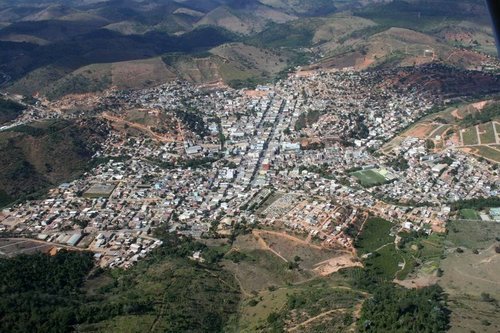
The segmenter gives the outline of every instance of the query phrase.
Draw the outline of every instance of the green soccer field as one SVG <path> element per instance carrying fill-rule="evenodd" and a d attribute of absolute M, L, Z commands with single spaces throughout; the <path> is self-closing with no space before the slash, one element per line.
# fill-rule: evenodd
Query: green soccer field
<path fill-rule="evenodd" d="M 358 171 L 353 173 L 352 175 L 358 179 L 361 185 L 365 187 L 369 187 L 383 184 L 386 182 L 386 178 L 379 173 L 373 170 L 361 170 L 363 171 Z"/>

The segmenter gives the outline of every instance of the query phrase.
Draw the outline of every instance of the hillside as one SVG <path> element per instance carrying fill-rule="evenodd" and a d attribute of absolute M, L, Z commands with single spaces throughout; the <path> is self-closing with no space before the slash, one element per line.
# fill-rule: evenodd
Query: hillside
<path fill-rule="evenodd" d="M 62 182 L 67 181 L 82 174 L 86 169 L 94 153 L 105 138 L 107 131 L 105 123 L 93 119 L 82 121 L 49 121 L 19 126 L 6 131 L 0 132 L 0 150 L 2 157 L 0 161 L 0 186 L 2 190 L 0 194 L 0 207 L 10 202 L 24 199 L 41 194 L 51 186 L 56 186 Z"/>
<path fill-rule="evenodd" d="M 357 70 L 440 63 L 464 69 L 500 68 L 498 62 L 489 56 L 495 53 L 494 40 L 482 1 L 470 0 L 459 2 L 444 0 L 430 2 L 421 0 L 392 1 L 372 0 L 357 1 L 255 0 L 212 0 L 203 2 L 180 0 L 138 2 L 131 0 L 122 1 L 53 3 L 49 1 L 35 5 L 28 2 L 17 4 L 6 2 L 0 3 L 0 68 L 11 80 L 7 88 L 10 92 L 28 95 L 41 93 L 51 98 L 58 98 L 66 94 L 99 91 L 113 87 L 124 88 L 140 88 L 152 86 L 178 78 L 197 83 L 220 82 L 235 86 L 240 86 L 273 80 L 295 65 L 316 64 L 313 68 L 342 68 L 351 67 Z"/>
<path fill-rule="evenodd" d="M 4 124 L 12 120 L 13 120 L 19 116 L 25 108 L 23 105 L 13 101 L 1 98 L 0 99 L 0 125 Z"/>

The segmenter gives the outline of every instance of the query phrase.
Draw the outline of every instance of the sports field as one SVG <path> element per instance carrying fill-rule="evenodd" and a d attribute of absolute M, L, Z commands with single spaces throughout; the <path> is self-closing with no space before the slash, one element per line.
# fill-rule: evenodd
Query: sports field
<path fill-rule="evenodd" d="M 380 185 L 386 183 L 387 179 L 382 175 L 374 169 L 369 169 L 371 170 L 365 170 L 357 171 L 351 174 L 353 176 L 358 179 L 360 184 L 365 187 L 370 187 Z"/>

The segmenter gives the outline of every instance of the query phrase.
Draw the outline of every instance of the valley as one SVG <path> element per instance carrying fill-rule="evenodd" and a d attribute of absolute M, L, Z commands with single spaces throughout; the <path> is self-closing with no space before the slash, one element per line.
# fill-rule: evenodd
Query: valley
<path fill-rule="evenodd" d="M 500 328 L 498 317 L 498 268 L 500 205 L 500 63 L 495 55 L 494 40 L 482 1 L 420 0 L 274 0 L 56 1 L 0 0 L 0 269 L 0 331 L 11 332 L 385 332 L 497 332 Z"/>

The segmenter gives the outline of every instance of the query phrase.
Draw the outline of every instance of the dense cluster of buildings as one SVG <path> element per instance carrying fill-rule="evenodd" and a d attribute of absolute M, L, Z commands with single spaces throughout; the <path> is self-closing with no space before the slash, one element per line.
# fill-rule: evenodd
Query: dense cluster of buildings
<path fill-rule="evenodd" d="M 117 117 L 129 109 L 159 110 L 168 121 L 148 130 L 169 129 L 172 140 L 127 135 L 126 131 L 113 131 L 95 157 L 107 157 L 107 161 L 78 179 L 51 190 L 46 199 L 26 202 L 4 210 L 0 216 L 3 231 L 37 237 L 48 242 L 91 249 L 102 266 L 128 267 L 162 243 L 153 236 L 155 227 L 195 237 L 230 235 L 235 225 L 260 223 L 301 233 L 330 247 L 351 247 L 357 231 L 370 213 L 401 223 L 401 229 L 420 228 L 442 232 L 451 212 L 449 203 L 461 199 L 496 196 L 500 185 L 497 171 L 491 166 L 450 148 L 437 153 L 428 152 L 423 141 L 415 138 L 405 140 L 394 155 L 378 153 L 377 149 L 403 129 L 430 110 L 438 98 L 411 91 L 393 90 L 379 86 L 374 73 L 334 72 L 291 77 L 272 86 L 260 86 L 255 90 L 233 90 L 203 91 L 186 83 L 178 82 L 147 90 L 109 94 L 100 101 L 99 110 Z M 361 186 L 352 174 L 352 169 L 384 169 L 385 183 L 369 188 Z M 394 160 L 404 161 L 405 167 L 396 166 Z"/>

